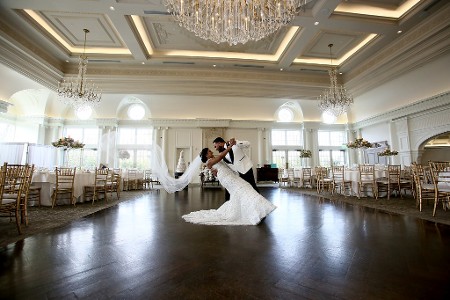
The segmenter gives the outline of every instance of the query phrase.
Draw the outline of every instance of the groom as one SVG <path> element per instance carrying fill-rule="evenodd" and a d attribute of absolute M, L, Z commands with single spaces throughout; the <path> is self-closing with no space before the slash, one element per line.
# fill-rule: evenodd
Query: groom
<path fill-rule="evenodd" d="M 259 192 L 255 180 L 253 170 L 253 164 L 249 157 L 247 156 L 239 146 L 239 144 L 235 144 L 223 160 L 229 165 L 231 169 L 239 173 L 239 176 L 249 183 L 257 192 Z M 224 151 L 226 142 L 222 137 L 217 137 L 213 142 L 214 148 L 219 152 Z M 225 200 L 230 200 L 230 193 L 226 190 L 225 196 Z M 236 139 L 232 138 L 230 142 L 234 143 Z"/>

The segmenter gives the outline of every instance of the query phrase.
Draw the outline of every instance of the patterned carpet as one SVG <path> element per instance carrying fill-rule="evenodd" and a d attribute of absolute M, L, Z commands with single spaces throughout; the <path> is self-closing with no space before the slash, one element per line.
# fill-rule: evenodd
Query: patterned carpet
<path fill-rule="evenodd" d="M 128 192 L 122 192 L 120 201 L 114 198 L 106 203 L 102 202 L 96 202 L 93 206 L 90 202 L 77 204 L 75 210 L 72 205 L 58 206 L 53 209 L 50 207 L 29 207 L 29 219 L 30 225 L 27 227 L 23 226 L 23 234 L 19 236 L 14 222 L 10 222 L 9 218 L 0 218 L 0 248 L 9 244 L 52 228 L 62 227 L 70 222 L 104 209 L 116 205 L 121 202 L 132 200 L 143 195 L 149 191 L 130 191 Z M 450 212 L 444 210 L 440 204 L 435 217 L 432 216 L 433 204 L 424 205 L 421 213 L 416 207 L 415 200 L 410 196 L 402 198 L 397 198 L 393 197 L 389 200 L 382 198 L 376 199 L 369 197 L 359 199 L 355 197 L 346 197 L 325 193 L 320 195 L 321 200 L 335 201 L 352 205 L 370 208 L 380 211 L 395 214 L 404 215 L 432 222 L 438 225 L 450 225 Z M 284 189 L 289 189 L 290 192 L 296 192 L 311 195 L 317 195 L 316 189 L 309 189 L 289 188 L 281 187 Z M 278 187 L 277 183 L 276 185 L 262 185 L 272 187 Z"/>

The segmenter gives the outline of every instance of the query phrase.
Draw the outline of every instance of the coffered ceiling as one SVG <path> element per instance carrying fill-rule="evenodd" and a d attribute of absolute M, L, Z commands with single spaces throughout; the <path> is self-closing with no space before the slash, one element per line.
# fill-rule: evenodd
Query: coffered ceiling
<path fill-rule="evenodd" d="M 261 41 L 233 46 L 218 44 L 198 38 L 192 33 L 179 26 L 167 12 L 162 0 L 1 0 L 0 5 L 0 46 L 2 63 L 53 89 L 63 77 L 70 77 L 77 73 L 78 57 L 83 51 L 84 28 L 88 28 L 86 51 L 89 61 L 87 76 L 95 81 L 105 93 L 167 94 L 241 96 L 298 99 L 315 99 L 322 89 L 329 85 L 328 70 L 331 64 L 336 65 L 342 73 L 341 80 L 357 95 L 416 63 L 413 58 L 405 62 L 403 58 L 412 56 L 414 42 L 423 43 L 436 37 L 444 28 L 448 31 L 448 26 L 442 25 L 442 18 L 448 15 L 449 0 L 349 0 L 345 1 L 329 0 L 312 0 L 294 21 L 288 26 Z M 440 55 L 444 46 L 440 44 L 426 56 Z M 399 70 L 388 72 L 394 63 Z M 434 26 L 423 25 L 436 19 Z M 407 43 L 405 35 L 414 36 Z M 333 44 L 331 58 L 329 44 Z M 368 80 L 368 71 L 372 74 Z"/>

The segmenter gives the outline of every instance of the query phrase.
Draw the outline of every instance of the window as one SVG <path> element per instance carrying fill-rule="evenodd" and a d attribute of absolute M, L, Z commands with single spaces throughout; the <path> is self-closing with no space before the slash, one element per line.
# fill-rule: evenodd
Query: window
<path fill-rule="evenodd" d="M 303 145 L 301 131 L 299 130 L 272 130 L 272 145 L 283 146 L 297 146 Z"/>
<path fill-rule="evenodd" d="M 152 143 L 152 136 L 153 128 L 119 128 L 118 137 L 117 155 L 118 167 L 124 169 L 133 168 L 142 169 L 149 169 L 151 160 L 150 153 L 150 147 Z"/>
<path fill-rule="evenodd" d="M 346 133 L 343 131 L 318 131 L 319 155 L 319 162 L 320 166 L 330 167 L 334 165 L 346 165 L 346 150 L 341 148 L 346 142 Z"/>
<path fill-rule="evenodd" d="M 278 112 L 278 121 L 281 122 L 290 122 L 292 121 L 294 117 L 293 113 L 291 109 L 286 107 L 282 107 Z"/>
<path fill-rule="evenodd" d="M 66 129 L 66 136 L 70 137 L 81 142 L 85 145 L 83 149 L 73 149 L 66 153 L 64 160 L 67 161 L 67 165 L 74 167 L 74 166 L 79 167 L 83 169 L 93 169 L 99 164 L 98 159 L 98 151 L 97 151 L 99 135 L 99 128 L 82 128 L 70 127 Z"/>
<path fill-rule="evenodd" d="M 345 150 L 319 150 L 319 162 L 320 166 L 329 167 L 333 165 L 345 165 Z"/>
<path fill-rule="evenodd" d="M 335 146 L 340 147 L 344 144 L 346 144 L 346 134 L 345 132 L 337 131 L 319 131 L 318 134 L 318 140 L 319 146 Z"/>
<path fill-rule="evenodd" d="M 135 120 L 141 120 L 145 115 L 145 111 L 144 107 L 140 104 L 133 104 L 131 105 L 130 105 L 127 111 L 127 114 L 130 119 Z"/>
<path fill-rule="evenodd" d="M 300 130 L 272 130 L 272 159 L 273 163 L 277 164 L 277 167 L 282 168 L 288 167 L 289 168 L 296 168 L 301 166 L 301 161 L 299 155 L 300 155 L 298 150 L 303 146 L 302 138 L 302 134 Z"/>

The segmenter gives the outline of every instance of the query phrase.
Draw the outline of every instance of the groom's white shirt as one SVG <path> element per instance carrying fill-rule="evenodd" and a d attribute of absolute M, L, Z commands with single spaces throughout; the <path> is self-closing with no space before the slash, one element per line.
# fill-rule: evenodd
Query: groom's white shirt
<path fill-rule="evenodd" d="M 245 141 L 239 141 L 236 145 L 232 146 L 232 148 L 234 156 L 234 163 L 230 164 L 228 164 L 233 170 L 242 174 L 244 174 L 248 172 L 253 166 L 253 164 L 250 158 L 246 155 L 242 149 L 243 148 L 249 147 L 250 143 Z M 231 158 L 228 152 L 225 157 L 229 161 L 231 161 Z"/>

